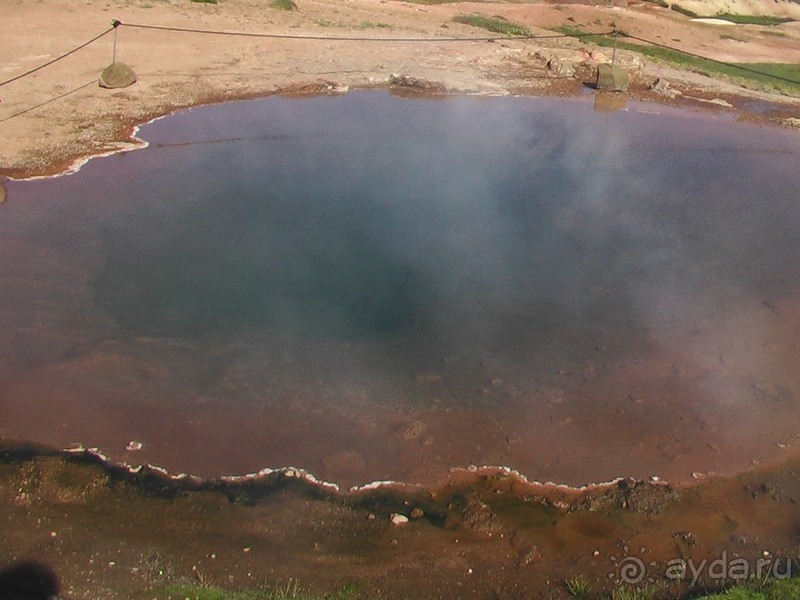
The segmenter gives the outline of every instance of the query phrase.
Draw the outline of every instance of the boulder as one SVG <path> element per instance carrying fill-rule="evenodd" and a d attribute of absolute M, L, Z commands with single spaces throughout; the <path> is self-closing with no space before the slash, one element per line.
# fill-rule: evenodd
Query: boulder
<path fill-rule="evenodd" d="M 609 64 L 600 64 L 597 70 L 597 79 L 596 86 L 598 90 L 605 91 L 627 91 L 629 84 L 629 80 L 627 72 L 619 66 L 613 66 Z"/>
<path fill-rule="evenodd" d="M 669 83 L 666 79 L 662 78 L 658 78 L 650 87 L 650 89 L 659 94 L 665 96 L 669 98 L 673 98 L 681 94 L 681 92 L 677 90 L 671 88 Z"/>
<path fill-rule="evenodd" d="M 136 75 L 132 69 L 124 63 L 118 62 L 114 62 L 103 70 L 100 76 L 99 81 L 100 87 L 111 89 L 122 88 L 129 86 L 136 82 Z"/>
<path fill-rule="evenodd" d="M 566 78 L 573 77 L 575 74 L 575 69 L 573 65 L 556 57 L 551 57 L 548 61 L 546 66 L 551 73 L 556 76 Z"/>

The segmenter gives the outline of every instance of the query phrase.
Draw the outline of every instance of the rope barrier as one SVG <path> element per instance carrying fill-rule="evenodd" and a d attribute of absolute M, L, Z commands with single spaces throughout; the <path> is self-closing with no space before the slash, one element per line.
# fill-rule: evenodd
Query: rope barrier
<path fill-rule="evenodd" d="M 425 42 L 457 42 L 494 41 L 498 39 L 511 40 L 552 39 L 570 37 L 579 37 L 599 35 L 610 35 L 613 31 L 599 34 L 595 33 L 577 34 L 573 35 L 563 34 L 496 36 L 470 37 L 440 37 L 418 38 L 378 37 L 338 36 L 323 36 L 296 34 L 262 33 L 213 30 L 167 26 L 161 26 L 119 22 L 120 26 L 142 29 L 186 33 L 261 38 L 291 40 L 324 41 L 371 42 L 402 42 L 406 43 Z"/>
<path fill-rule="evenodd" d="M 97 41 L 112 31 L 116 30 L 116 24 L 100 34 L 74 48 L 71 50 L 39 66 L 0 83 L 0 87 L 4 86 L 8 84 L 28 76 L 53 64 L 75 53 L 89 45 Z"/>
<path fill-rule="evenodd" d="M 338 42 L 418 43 L 443 42 L 492 42 L 498 39 L 509 40 L 541 40 L 545 39 L 602 37 L 613 35 L 615 42 L 618 35 L 689 56 L 794 85 L 800 85 L 800 81 L 755 69 L 739 64 L 722 61 L 687 51 L 620 31 L 614 30 L 608 32 L 592 33 L 576 32 L 539 35 L 531 34 L 526 35 L 467 37 L 431 37 L 425 38 L 334 36 L 229 31 L 127 23 L 114 19 L 111 27 L 94 37 L 63 54 L 52 59 L 36 67 L 0 83 L 1 87 L 31 75 L 77 52 L 102 38 L 113 31 L 115 35 L 114 44 L 114 59 L 116 54 L 116 30 L 121 26 L 140 29 L 184 33 L 275 39 Z M 21 115 L 88 87 L 92 81 L 42 103 L 1 119 L 2 122 Z"/>
<path fill-rule="evenodd" d="M 64 93 L 36 105 L 0 119 L 0 123 L 22 115 L 56 101 L 79 91 L 91 85 L 97 85 L 97 78 L 90 81 Z"/>
<path fill-rule="evenodd" d="M 739 64 L 722 61 L 683 50 L 650 40 L 644 39 L 625 32 L 615 32 L 623 36 L 655 46 L 674 51 L 696 58 L 706 60 L 718 64 L 737 69 L 747 72 L 764 76 L 791 84 L 800 85 L 800 81 L 795 80 L 778 75 L 765 72 Z"/>

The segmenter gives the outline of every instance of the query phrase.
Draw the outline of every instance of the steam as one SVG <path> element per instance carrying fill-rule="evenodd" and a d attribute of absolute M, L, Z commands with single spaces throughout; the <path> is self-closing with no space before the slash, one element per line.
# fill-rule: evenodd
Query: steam
<path fill-rule="evenodd" d="M 747 183 L 762 165 L 720 146 L 732 142 L 720 132 L 703 147 L 691 148 L 694 122 L 672 117 L 665 133 L 650 115 L 588 115 L 572 103 L 557 109 L 520 100 L 372 101 L 369 95 L 356 95 L 351 100 L 272 100 L 265 116 L 260 104 L 243 105 L 241 120 L 258 143 L 238 140 L 163 158 L 202 166 L 206 197 L 166 201 L 152 213 L 107 227 L 108 267 L 98 280 L 98 298 L 126 327 L 181 332 L 256 322 L 291 333 L 353 338 L 397 334 L 415 327 L 426 328 L 445 344 L 490 341 L 525 322 L 539 321 L 555 328 L 627 327 L 661 333 L 693 327 L 698 321 L 741 309 L 741 302 L 754 302 L 752 287 L 780 287 L 784 272 L 798 273 L 798 254 L 792 241 L 799 213 L 787 204 L 786 185 L 759 178 L 760 188 Z M 221 136 L 221 124 L 209 115 L 198 119 L 208 137 Z M 131 251 L 143 236 L 153 241 L 156 256 Z M 165 255 L 173 268 L 150 268 Z"/>
<path fill-rule="evenodd" d="M 92 287 L 91 302 L 82 288 L 70 306 L 89 301 L 95 330 L 76 356 L 100 339 L 102 357 L 116 351 L 145 373 L 160 360 L 164 379 L 99 373 L 91 349 L 80 373 L 81 397 L 159 398 L 165 388 L 188 402 L 242 402 L 293 406 L 312 401 L 339 409 L 362 433 L 334 440 L 345 449 L 372 442 L 376 454 L 389 444 L 365 407 L 466 405 L 523 406 L 511 424 L 499 409 L 492 435 L 508 449 L 520 438 L 514 467 L 530 459 L 528 440 L 546 434 L 593 457 L 615 423 L 633 422 L 626 450 L 672 433 L 676 413 L 701 418 L 716 409 L 744 422 L 797 394 L 794 306 L 800 273 L 797 140 L 747 125 L 732 127 L 682 114 L 592 113 L 579 101 L 515 99 L 400 100 L 372 92 L 338 98 L 274 99 L 198 109 L 142 129 L 152 146 L 117 160 L 118 174 L 90 168 L 59 184 L 76 198 L 102 190 L 99 199 L 59 203 L 57 219 L 14 220 L 17 203 L 4 205 L 2 228 L 64 248 L 49 280 L 71 273 L 71 262 L 93 257 L 82 272 Z M 11 340 L 25 337 L 27 313 L 20 309 Z M 653 403 L 635 413 L 628 396 L 654 397 Z M 425 425 L 412 424 L 399 435 L 425 439 Z M 60 381 L 49 366 L 40 380 Z M 499 452 L 466 460 L 498 461 Z M 243 445 L 232 434 L 229 448 Z"/>

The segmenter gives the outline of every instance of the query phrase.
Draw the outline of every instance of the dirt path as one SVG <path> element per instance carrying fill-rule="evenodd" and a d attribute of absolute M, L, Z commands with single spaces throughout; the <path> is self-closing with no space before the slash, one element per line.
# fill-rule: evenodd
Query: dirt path
<path fill-rule="evenodd" d="M 800 62 L 800 23 L 791 23 L 771 28 L 752 26 L 723 27 L 693 22 L 674 12 L 646 3 L 626 9 L 577 5 L 458 3 L 427 6 L 393 1 L 354 0 L 345 4 L 324 0 L 302 0 L 297 11 L 282 11 L 256 0 L 226 0 L 218 4 L 152 0 L 89 1 L 78 7 L 65 0 L 19 1 L 4 7 L 4 34 L 0 39 L 0 81 L 6 81 L 52 59 L 110 28 L 112 19 L 120 19 L 116 59 L 131 65 L 139 77 L 136 85 L 120 90 L 103 90 L 95 84 L 101 70 L 112 61 L 112 34 L 48 68 L 0 87 L 0 174 L 11 176 L 53 173 L 81 156 L 124 147 L 132 125 L 182 107 L 225 99 L 285 92 L 342 90 L 351 87 L 386 86 L 393 73 L 431 81 L 457 93 L 520 94 L 574 93 L 582 87 L 582 78 L 557 78 L 544 64 L 554 51 L 571 62 L 584 61 L 589 70 L 596 64 L 584 43 L 571 39 L 419 42 L 393 41 L 367 42 L 225 36 L 134 28 L 128 24 L 326 37 L 389 38 L 465 38 L 488 35 L 485 31 L 452 22 L 452 16 L 467 13 L 493 14 L 530 27 L 537 33 L 553 33 L 542 29 L 568 25 L 599 32 L 615 26 L 632 34 L 726 60 L 748 62 Z M 783 103 L 781 116 L 798 112 L 797 99 L 764 96 L 696 75 L 663 69 L 621 52 L 621 60 L 639 76 L 633 94 L 648 97 L 647 86 L 666 72 L 678 86 L 700 91 L 705 96 L 747 94 Z"/>

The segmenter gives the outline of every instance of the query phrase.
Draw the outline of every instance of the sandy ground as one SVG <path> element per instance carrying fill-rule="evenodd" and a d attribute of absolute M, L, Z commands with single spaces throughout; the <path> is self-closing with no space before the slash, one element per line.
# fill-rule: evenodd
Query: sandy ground
<path fill-rule="evenodd" d="M 124 23 L 117 32 L 116 58 L 134 68 L 139 82 L 122 90 L 101 89 L 96 83 L 100 71 L 112 61 L 113 34 L 30 76 L 0 86 L 0 175 L 17 176 L 57 172 L 77 157 L 122 147 L 134 124 L 193 104 L 283 92 L 340 90 L 350 87 L 386 86 L 393 73 L 435 82 L 456 93 L 503 94 L 578 93 L 598 62 L 608 60 L 608 52 L 592 55 L 584 43 L 570 39 L 509 41 L 344 41 L 226 36 L 133 28 L 131 24 L 301 36 L 373 38 L 467 38 L 486 35 L 485 31 L 451 22 L 454 15 L 472 13 L 503 17 L 547 35 L 547 28 L 568 25 L 604 32 L 615 26 L 631 34 L 723 60 L 741 62 L 800 62 L 800 22 L 773 27 L 716 25 L 694 22 L 677 13 L 645 2 L 625 8 L 537 3 L 455 3 L 430 6 L 386 0 L 350 0 L 344 3 L 325 0 L 301 0 L 297 11 L 281 11 L 254 0 L 225 0 L 216 5 L 174 0 L 88 0 L 79 5 L 65 0 L 30 1 L 18 0 L 3 7 L 4 34 L 0 39 L 0 82 L 7 81 L 70 50 L 108 29 L 114 18 Z M 618 59 L 634 74 L 633 95 L 667 101 L 646 90 L 658 76 L 667 76 L 674 87 L 706 100 L 720 97 L 738 107 L 731 97 L 757 97 L 778 103 L 777 117 L 800 115 L 799 99 L 765 95 L 689 73 L 645 63 L 640 58 L 621 52 Z M 560 78 L 545 66 L 552 55 L 583 67 L 575 77 Z"/>

